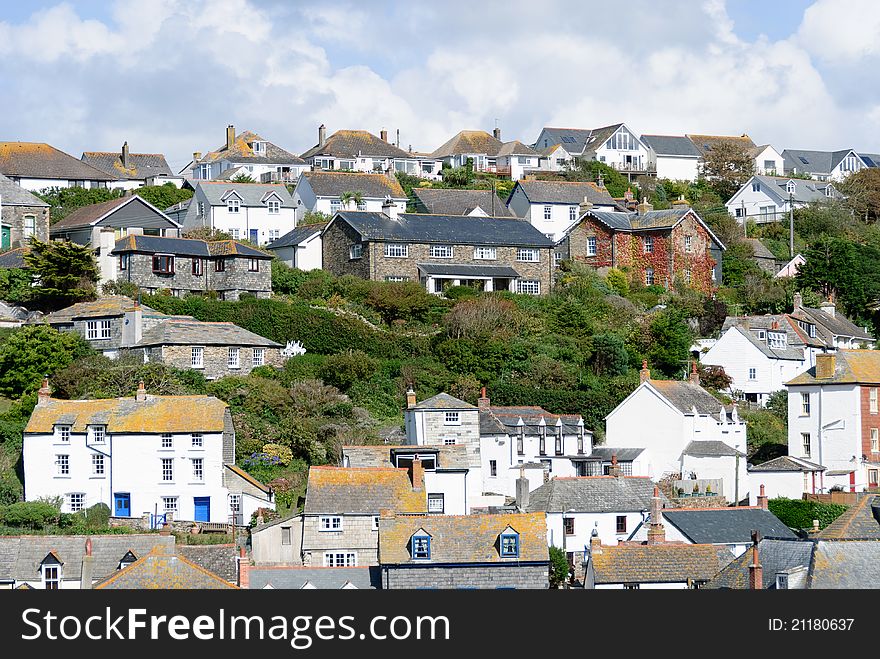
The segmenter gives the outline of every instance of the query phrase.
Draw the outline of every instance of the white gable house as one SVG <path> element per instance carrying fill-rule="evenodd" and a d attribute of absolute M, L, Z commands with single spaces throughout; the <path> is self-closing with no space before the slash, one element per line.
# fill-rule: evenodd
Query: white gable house
<path fill-rule="evenodd" d="M 831 183 L 795 178 L 756 175 L 750 178 L 725 204 L 729 213 L 741 223 L 750 220 L 760 224 L 778 221 L 787 220 L 789 209 L 802 207 L 814 202 L 827 202 L 843 199 L 843 195 Z"/>

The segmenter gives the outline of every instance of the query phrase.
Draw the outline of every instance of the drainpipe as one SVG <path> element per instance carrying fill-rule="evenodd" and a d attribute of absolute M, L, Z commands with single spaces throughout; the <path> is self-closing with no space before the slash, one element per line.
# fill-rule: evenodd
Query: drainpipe
<path fill-rule="evenodd" d="M 822 465 L 823 424 L 822 423 L 822 413 L 823 409 L 822 404 L 822 388 L 820 384 L 818 392 L 819 403 L 818 418 L 818 431 L 817 435 L 818 443 L 818 464 Z M 824 472 L 820 472 L 820 490 L 824 491 Z M 861 391 L 859 391 L 859 395 L 861 395 Z"/>

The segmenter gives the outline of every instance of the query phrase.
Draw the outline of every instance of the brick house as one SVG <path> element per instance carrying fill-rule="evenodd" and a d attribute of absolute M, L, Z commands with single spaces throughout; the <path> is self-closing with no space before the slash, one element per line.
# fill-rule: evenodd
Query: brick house
<path fill-rule="evenodd" d="M 0 251 L 26 246 L 32 236 L 44 242 L 48 240 L 49 234 L 49 205 L 8 178 L 0 174 Z"/>
<path fill-rule="evenodd" d="M 549 587 L 549 552 L 546 539 L 546 526 L 543 513 L 530 514 L 486 514 L 462 516 L 413 516 L 381 517 L 379 521 L 379 558 L 383 589 L 456 588 L 505 589 L 545 589 Z"/>
<path fill-rule="evenodd" d="M 721 280 L 721 255 L 725 246 L 692 208 L 679 208 L 654 211 L 650 204 L 641 203 L 636 212 L 610 212 L 590 210 L 568 230 L 556 250 L 561 256 L 588 264 L 604 275 L 610 267 L 628 270 L 633 283 L 670 287 L 679 276 L 683 282 L 703 292 L 710 292 Z"/>
<path fill-rule="evenodd" d="M 385 203 L 382 212 L 338 212 L 322 233 L 323 264 L 325 269 L 336 275 L 348 274 L 375 281 L 419 281 L 430 293 L 441 293 L 450 285 L 470 285 L 487 291 L 502 290 L 537 295 L 551 291 L 553 275 L 553 242 L 527 222 L 503 218 L 400 213 L 393 203 Z"/>
<path fill-rule="evenodd" d="M 199 294 L 215 290 L 221 300 L 237 300 L 242 293 L 249 293 L 263 299 L 271 296 L 271 255 L 233 240 L 213 241 L 138 235 L 130 235 L 117 242 L 112 254 L 118 256 L 119 280 L 132 282 L 145 292 L 152 294 L 161 289 L 168 289 L 175 297 L 189 293 Z"/>

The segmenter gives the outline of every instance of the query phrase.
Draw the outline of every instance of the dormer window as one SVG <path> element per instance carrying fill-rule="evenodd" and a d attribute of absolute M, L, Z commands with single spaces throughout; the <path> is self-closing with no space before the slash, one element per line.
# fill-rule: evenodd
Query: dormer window
<path fill-rule="evenodd" d="M 120 570 L 124 569 L 133 563 L 138 560 L 136 555 L 129 549 L 119 562 L 117 569 Z"/>
<path fill-rule="evenodd" d="M 787 182 L 786 187 L 786 192 L 792 196 L 795 192 L 796 186 L 795 182 L 791 180 Z"/>
<path fill-rule="evenodd" d="M 277 199 L 269 199 L 267 202 L 268 214 L 280 214 L 280 201 Z"/>
<path fill-rule="evenodd" d="M 39 566 L 39 572 L 41 573 L 44 590 L 55 590 L 60 589 L 60 585 L 62 577 L 62 571 L 63 563 L 54 552 L 49 552 Z"/>
<path fill-rule="evenodd" d="M 830 198 L 833 197 L 834 191 L 834 190 L 833 186 L 829 185 L 827 185 L 825 189 L 825 195 Z"/>
<path fill-rule="evenodd" d="M 756 181 L 752 181 L 752 191 L 755 192 L 760 192 L 760 183 Z"/>
<path fill-rule="evenodd" d="M 420 530 L 411 537 L 411 555 L 414 560 L 431 560 L 431 536 L 423 530 Z"/>
<path fill-rule="evenodd" d="M 102 425 L 94 425 L 89 427 L 89 434 L 90 438 L 93 443 L 104 443 L 106 435 L 106 426 Z"/>
<path fill-rule="evenodd" d="M 265 154 L 266 150 L 266 143 L 262 141 L 254 141 L 251 145 L 253 151 L 255 155 L 260 155 Z"/>
<path fill-rule="evenodd" d="M 236 198 L 231 198 L 226 200 L 227 208 L 228 213 L 237 214 L 240 212 L 240 200 Z"/>
<path fill-rule="evenodd" d="M 768 344 L 770 348 L 784 349 L 787 347 L 786 334 L 781 332 L 768 332 L 767 335 Z"/>
<path fill-rule="evenodd" d="M 502 533 L 500 537 L 500 556 L 503 558 L 519 558 L 519 534 L 509 526 Z"/>
<path fill-rule="evenodd" d="M 70 441 L 71 427 L 66 425 L 59 425 L 55 427 L 59 442 L 64 443 L 69 443 Z"/>

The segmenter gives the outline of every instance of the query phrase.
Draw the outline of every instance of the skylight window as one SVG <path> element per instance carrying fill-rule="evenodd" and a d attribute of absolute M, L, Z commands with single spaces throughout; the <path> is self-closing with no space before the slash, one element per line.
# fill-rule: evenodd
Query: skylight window
<path fill-rule="evenodd" d="M 810 163 L 809 162 L 805 157 L 801 156 L 799 156 L 799 160 L 804 164 L 806 165 Z"/>

